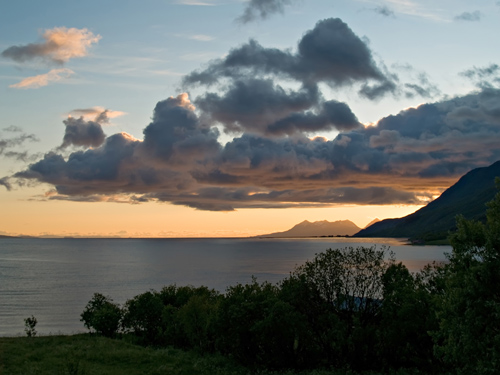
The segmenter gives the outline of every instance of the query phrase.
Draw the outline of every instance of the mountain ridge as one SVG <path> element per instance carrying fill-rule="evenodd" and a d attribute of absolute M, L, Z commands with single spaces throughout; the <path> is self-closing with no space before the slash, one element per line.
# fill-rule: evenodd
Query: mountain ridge
<path fill-rule="evenodd" d="M 358 237 L 405 237 L 418 240 L 439 240 L 447 238 L 449 232 L 456 230 L 456 216 L 461 215 L 470 220 L 486 221 L 486 203 L 493 199 L 497 191 L 495 184 L 495 178 L 500 176 L 500 160 L 487 167 L 475 168 L 464 175 L 453 185 L 447 189 L 436 199 L 415 212 L 402 218 L 395 218 L 382 220 L 362 230 L 353 236 Z"/>

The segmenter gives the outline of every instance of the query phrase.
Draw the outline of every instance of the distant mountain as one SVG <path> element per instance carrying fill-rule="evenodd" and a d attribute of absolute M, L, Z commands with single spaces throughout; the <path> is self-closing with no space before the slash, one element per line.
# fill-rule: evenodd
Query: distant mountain
<path fill-rule="evenodd" d="M 456 217 L 459 213 L 468 219 L 484 221 L 486 217 L 486 203 L 492 200 L 497 191 L 495 187 L 495 178 L 500 175 L 500 160 L 488 167 L 474 169 L 466 174 L 455 184 L 443 192 L 440 197 L 436 199 L 414 213 L 404 217 L 400 218 L 382 220 L 358 232 L 354 237 L 402 237 L 426 240 L 445 239 L 449 232 L 456 229 Z"/>
<path fill-rule="evenodd" d="M 376 223 L 381 221 L 381 220 L 377 218 L 373 220 L 368 224 L 363 228 L 367 228 Z"/>
<path fill-rule="evenodd" d="M 310 222 L 306 220 L 286 231 L 273 233 L 265 235 L 257 236 L 267 238 L 272 237 L 276 238 L 299 237 L 337 236 L 342 236 L 346 235 L 350 236 L 356 233 L 361 229 L 352 222 L 348 220 L 334 221 L 336 222 L 322 221 Z"/>

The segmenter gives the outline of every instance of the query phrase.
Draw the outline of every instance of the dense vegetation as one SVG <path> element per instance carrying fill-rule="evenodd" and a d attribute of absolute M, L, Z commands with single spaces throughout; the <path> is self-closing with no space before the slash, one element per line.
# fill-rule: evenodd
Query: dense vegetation
<path fill-rule="evenodd" d="M 365 247 L 326 250 L 293 271 L 286 279 L 276 285 L 254 279 L 250 283 L 231 286 L 222 294 L 208 288 L 170 285 L 159 291 L 147 291 L 119 306 L 108 297 L 96 293 L 81 314 L 82 321 L 95 335 L 119 339 L 110 341 L 131 343 L 157 348 L 179 348 L 197 352 L 203 358 L 223 357 L 238 364 L 231 373 L 274 371 L 280 373 L 316 371 L 402 373 L 500 374 L 500 192 L 488 205 L 486 224 L 458 217 L 457 230 L 450 238 L 453 248 L 447 263 L 430 265 L 414 275 L 401 263 L 397 263 L 385 248 Z"/>

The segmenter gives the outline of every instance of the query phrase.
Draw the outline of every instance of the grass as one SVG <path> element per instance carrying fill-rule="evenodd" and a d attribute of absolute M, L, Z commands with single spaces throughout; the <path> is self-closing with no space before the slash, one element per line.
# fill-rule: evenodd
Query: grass
<path fill-rule="evenodd" d="M 29 375 L 33 374 L 42 375 L 119 375 L 144 375 L 149 374 L 202 375 L 206 374 L 225 375 L 233 375 L 248 374 L 247 370 L 220 356 L 201 356 L 194 353 L 171 348 L 146 348 L 128 343 L 122 340 L 115 340 L 85 334 L 70 336 L 50 336 L 31 338 L 24 337 L 12 338 L 0 338 L 0 375 Z"/>
<path fill-rule="evenodd" d="M 87 334 L 69 336 L 56 336 L 0 338 L 0 375 L 136 375 L 258 375 L 355 375 L 355 373 L 347 370 L 341 371 L 313 370 L 299 373 L 285 371 L 273 372 L 266 371 L 260 372 L 254 372 L 233 362 L 229 359 L 219 355 L 202 355 L 173 348 L 147 348 L 129 343 L 123 340 L 115 340 Z M 394 375 L 415 375 L 423 373 L 416 371 L 407 371 L 389 372 Z M 376 375 L 373 371 L 365 374 Z"/>

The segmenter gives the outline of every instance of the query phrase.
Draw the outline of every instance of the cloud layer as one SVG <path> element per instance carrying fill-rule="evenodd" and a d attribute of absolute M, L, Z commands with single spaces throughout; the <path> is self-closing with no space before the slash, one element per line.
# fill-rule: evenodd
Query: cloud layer
<path fill-rule="evenodd" d="M 238 208 L 315 207 L 336 204 L 420 204 L 426 202 L 435 193 L 447 187 L 468 170 L 500 159 L 500 90 L 488 89 L 475 94 L 409 109 L 382 119 L 374 126 L 343 131 L 334 139 L 295 137 L 268 137 L 256 134 L 244 134 L 223 145 L 218 140 L 218 131 L 202 121 L 185 94 L 169 98 L 156 104 L 151 123 L 144 130 L 144 140 L 139 140 L 125 133 L 110 135 L 101 146 L 71 153 L 67 158 L 50 151 L 42 159 L 17 174 L 13 178 L 35 180 L 53 185 L 58 193 L 46 199 L 58 199 L 102 201 L 111 196 L 122 195 L 131 203 L 147 201 L 163 201 L 204 210 L 233 210 Z M 81 120 L 73 120 L 83 129 L 90 124 Z"/>
<path fill-rule="evenodd" d="M 320 207 L 338 204 L 423 204 L 471 169 L 500 160 L 500 90 L 492 86 L 481 86 L 479 91 L 468 95 L 426 104 L 384 118 L 372 126 L 362 126 L 347 103 L 324 97 L 319 87 L 324 84 L 336 89 L 357 85 L 359 95 L 369 99 L 396 94 L 429 96 L 433 89 L 424 73 L 415 83 L 403 83 L 380 63 L 376 63 L 368 46 L 340 19 L 328 19 L 319 22 L 300 39 L 296 51 L 263 47 L 254 39 L 230 51 L 225 58 L 213 61 L 203 70 L 185 76 L 184 83 L 189 89 L 195 86 L 207 89 L 191 101 L 186 93 L 160 101 L 154 108 L 151 122 L 144 127 L 142 141 L 124 132 L 105 136 L 102 127 L 108 116 L 106 111 L 84 117 L 93 110 L 81 110 L 67 120 L 61 148 L 73 146 L 80 150 L 62 154 L 60 149 L 46 153 L 44 157 L 9 178 L 0 181 L 5 186 L 29 180 L 51 185 L 51 193 L 42 199 L 89 201 L 114 201 L 134 203 L 158 201 L 187 206 L 202 210 L 229 211 L 240 208 Z M 463 74 L 481 80 L 497 72 L 497 66 L 475 68 Z M 332 129 L 339 134 L 330 140 L 314 135 Z M 228 143 L 220 141 L 219 129 L 234 136 Z"/>

